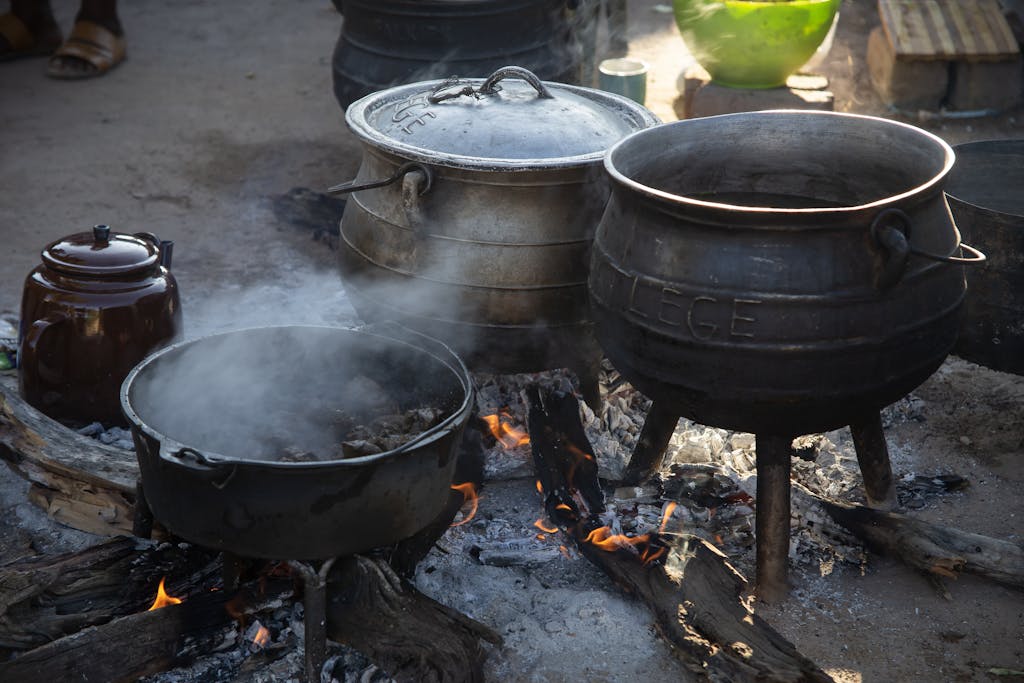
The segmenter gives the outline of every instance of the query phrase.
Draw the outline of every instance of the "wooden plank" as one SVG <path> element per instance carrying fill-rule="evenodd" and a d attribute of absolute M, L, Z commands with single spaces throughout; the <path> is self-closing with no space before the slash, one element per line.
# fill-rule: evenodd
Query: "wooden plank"
<path fill-rule="evenodd" d="M 1020 54 L 1019 46 L 997 0 L 878 0 L 879 12 L 886 35 L 898 60 L 997 61 L 1013 59 Z"/>
<path fill-rule="evenodd" d="M 16 385 L 16 375 L 5 372 L 0 378 L 0 459 L 33 484 L 29 499 L 59 522 L 86 532 L 109 535 L 131 534 L 138 467 L 134 452 L 105 445 L 89 437 L 80 435 L 37 411 L 19 396 Z"/>

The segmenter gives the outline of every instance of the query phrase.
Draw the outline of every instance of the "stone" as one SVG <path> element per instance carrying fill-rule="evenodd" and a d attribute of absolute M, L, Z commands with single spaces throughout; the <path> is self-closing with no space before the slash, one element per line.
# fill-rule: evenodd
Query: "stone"
<path fill-rule="evenodd" d="M 949 62 L 937 60 L 897 60 L 893 49 L 882 28 L 876 27 L 870 34 L 868 39 L 867 62 L 872 83 L 876 91 L 884 102 L 898 109 L 909 111 L 926 110 L 938 110 L 947 96 L 949 77 Z"/>
<path fill-rule="evenodd" d="M 1016 59 L 999 61 L 959 62 L 955 63 L 951 90 L 946 108 L 962 111 L 991 110 L 1003 110 L 1012 108 L 1020 104 L 1022 91 L 1022 58 L 1018 55 Z"/>
<path fill-rule="evenodd" d="M 805 109 L 830 111 L 834 109 L 834 95 L 827 89 L 828 81 L 826 77 L 816 74 L 797 74 L 790 77 L 785 87 L 762 89 L 747 89 L 727 87 L 714 83 L 705 70 L 697 64 L 682 72 L 677 80 L 677 88 L 682 95 L 673 103 L 676 113 L 681 119 L 769 109 Z"/>

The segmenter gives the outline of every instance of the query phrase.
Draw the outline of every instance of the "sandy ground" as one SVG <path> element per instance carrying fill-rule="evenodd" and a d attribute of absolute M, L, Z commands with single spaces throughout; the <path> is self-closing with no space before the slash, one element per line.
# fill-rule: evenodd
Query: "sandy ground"
<path fill-rule="evenodd" d="M 38 250 L 48 241 L 104 221 L 126 233 L 145 230 L 176 241 L 175 266 L 190 332 L 271 322 L 352 323 L 355 319 L 334 270 L 334 254 L 308 232 L 276 220 L 269 200 L 296 186 L 323 189 L 353 176 L 361 156 L 330 90 L 330 55 L 342 20 L 327 0 L 287 0 L 160 3 L 144 0 L 124 4 L 122 17 L 128 33 L 128 62 L 101 80 L 66 83 L 45 78 L 43 59 L 0 64 L 0 311 L 17 311 L 24 276 L 38 261 Z M 785 604 L 756 608 L 803 652 L 842 681 L 1007 681 L 993 669 L 1024 670 L 1024 595 L 967 576 L 947 585 L 953 600 L 944 600 L 926 580 L 891 560 L 870 555 L 864 567 L 840 565 L 830 575 L 802 565 L 793 569 L 794 594 Z M 502 570 L 456 562 L 463 593 L 436 596 L 503 631 L 512 647 L 491 669 L 492 680 L 686 680 L 686 674 L 651 629 L 648 615 L 582 562 L 558 562 L 546 568 Z M 896 420 L 887 431 L 897 476 L 954 472 L 970 479 L 966 491 L 933 499 L 914 516 L 1015 542 L 1023 542 L 1024 380 L 953 360 L 917 391 L 916 419 Z M 643 0 L 630 1 L 631 53 L 651 62 L 648 105 L 663 121 L 675 119 L 676 77 L 691 61 L 663 4 Z M 844 0 L 836 43 L 819 70 L 830 77 L 838 110 L 890 116 L 869 87 L 864 60 L 867 30 L 878 22 L 871 0 Z M 30 540 L 41 550 L 55 550 L 86 541 L 52 525 L 25 504 L 23 483 L 3 472 L 0 558 L 9 556 Z M 996 137 L 1020 137 L 1024 118 L 1020 111 L 973 120 L 910 119 L 954 143 Z M 537 510 L 528 486 L 514 480 L 493 485 L 489 513 L 529 526 Z M 525 589 L 521 598 L 487 595 L 496 580 Z M 53 3 L 65 28 L 76 10 L 72 2 Z M 420 585 L 429 591 L 434 573 L 447 571 L 441 560 Z M 839 448 L 850 449 L 848 433 L 829 435 Z"/>

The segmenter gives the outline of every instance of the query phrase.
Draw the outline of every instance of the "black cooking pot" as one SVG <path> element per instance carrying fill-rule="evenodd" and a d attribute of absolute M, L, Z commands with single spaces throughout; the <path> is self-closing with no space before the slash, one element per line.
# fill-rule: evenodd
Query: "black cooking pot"
<path fill-rule="evenodd" d="M 588 285 L 601 348 L 625 377 L 647 395 L 697 422 L 750 432 L 789 435 L 832 430 L 869 415 L 916 387 L 940 365 L 954 344 L 965 287 L 963 263 L 979 263 L 985 257 L 961 242 L 941 189 L 955 159 L 952 149 L 939 138 L 915 127 L 883 119 L 830 112 L 768 111 L 685 120 L 633 133 L 611 148 L 604 163 L 612 179 L 612 196 L 595 237 Z"/>
<path fill-rule="evenodd" d="M 395 325 L 370 330 L 290 326 L 246 329 L 175 344 L 147 358 L 130 373 L 121 389 L 122 408 L 132 428 L 146 499 L 154 515 L 169 531 L 191 542 L 246 557 L 312 560 L 356 553 L 407 538 L 435 518 L 448 498 L 459 439 L 473 405 L 473 386 L 463 363 L 443 344 Z M 363 399 L 381 402 L 382 398 L 402 411 L 424 405 L 443 410 L 441 421 L 396 449 L 363 457 L 298 462 L 286 461 L 297 453 L 330 453 L 339 440 L 331 421 L 337 410 L 357 411 Z"/>
<path fill-rule="evenodd" d="M 506 64 L 514 63 L 526 67 L 545 80 L 578 83 L 580 76 L 580 53 L 565 0 L 351 0 L 344 3 L 344 19 L 332 59 L 334 94 L 343 109 L 359 98 L 394 85 L 458 75 L 488 73 Z M 340 2 L 335 0 L 335 4 L 341 12 Z"/>

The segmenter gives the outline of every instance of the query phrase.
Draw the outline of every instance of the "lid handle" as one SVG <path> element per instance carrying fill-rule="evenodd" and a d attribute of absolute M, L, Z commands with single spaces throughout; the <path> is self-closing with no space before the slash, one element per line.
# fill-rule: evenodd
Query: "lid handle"
<path fill-rule="evenodd" d="M 93 232 L 94 242 L 98 244 L 104 244 L 109 242 L 110 226 L 105 224 L 98 224 L 93 227 Z"/>
<path fill-rule="evenodd" d="M 514 77 L 525 81 L 536 90 L 539 99 L 550 99 L 554 97 L 539 78 L 532 72 L 522 67 L 514 66 L 504 66 L 493 72 L 477 89 L 468 84 L 458 90 L 442 92 L 460 84 L 458 77 L 452 77 L 441 83 L 427 98 L 430 103 L 436 104 L 448 99 L 452 99 L 466 95 L 477 97 L 496 94 L 501 89 L 497 82 L 509 77 Z"/>

